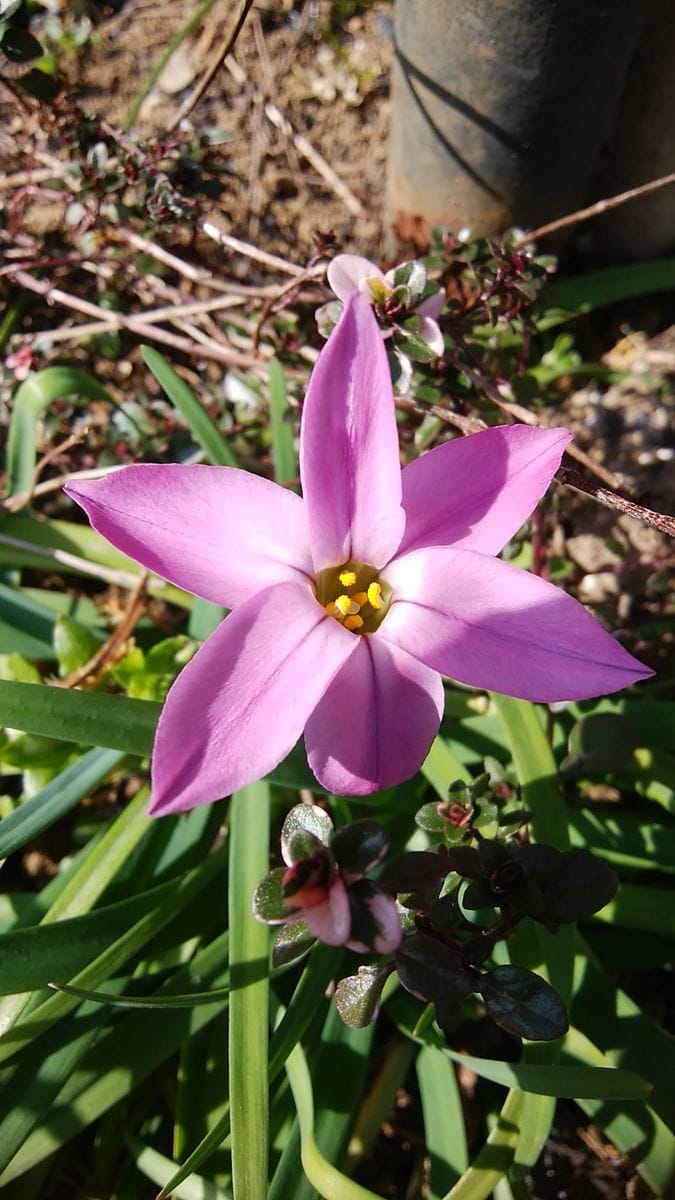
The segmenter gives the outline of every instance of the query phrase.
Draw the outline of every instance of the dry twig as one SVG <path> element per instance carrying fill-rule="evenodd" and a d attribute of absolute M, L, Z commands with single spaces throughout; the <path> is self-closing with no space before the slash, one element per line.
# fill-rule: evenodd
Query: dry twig
<path fill-rule="evenodd" d="M 192 110 L 205 93 L 234 46 L 254 0 L 241 0 L 230 29 L 216 49 L 201 79 L 190 95 L 180 107 L 166 127 L 168 132 L 174 131 L 180 123 Z"/>
<path fill-rule="evenodd" d="M 650 526 L 672 537 L 675 537 L 675 518 L 647 508 L 614 492 L 599 486 L 586 479 L 573 468 L 561 466 L 555 476 L 560 482 L 592 498 L 607 507 L 625 514 Z"/>
<path fill-rule="evenodd" d="M 130 595 L 128 604 L 122 619 L 109 638 L 91 657 L 87 662 L 64 678 L 57 682 L 57 686 L 65 688 L 74 688 L 85 682 L 89 678 L 98 674 L 110 660 L 117 656 L 143 614 L 145 602 L 144 595 L 149 576 L 147 572 L 142 572 Z"/>
<path fill-rule="evenodd" d="M 207 358 L 229 365 L 255 370 L 260 369 L 262 354 L 254 357 L 209 341 L 206 346 L 147 323 L 144 319 L 110 311 L 88 301 L 81 299 L 37 279 L 18 268 L 14 274 L 15 281 L 44 298 L 48 303 L 58 303 L 66 307 L 100 319 L 106 319 L 108 328 L 125 329 L 139 337 L 168 346 L 192 357 Z"/>
<path fill-rule="evenodd" d="M 600 200 L 589 206 L 547 223 L 529 232 L 513 244 L 515 249 L 519 248 L 531 242 L 575 224 L 603 214 L 614 208 L 647 195 L 664 187 L 675 184 L 675 173 L 671 173 L 608 198 Z"/>

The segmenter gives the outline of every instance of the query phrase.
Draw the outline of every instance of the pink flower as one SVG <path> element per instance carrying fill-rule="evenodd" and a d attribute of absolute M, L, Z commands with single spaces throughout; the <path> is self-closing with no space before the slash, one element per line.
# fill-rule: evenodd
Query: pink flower
<path fill-rule="evenodd" d="M 311 935 L 330 945 L 345 945 L 352 950 L 382 954 L 395 952 L 401 942 L 402 930 L 396 902 L 364 876 L 381 861 L 389 842 L 383 828 L 370 820 L 355 821 L 335 832 L 329 815 L 317 806 L 300 804 L 294 807 L 286 817 L 281 838 L 282 856 L 287 867 L 271 871 L 256 889 L 252 901 L 252 909 L 257 918 L 273 925 L 290 925 L 301 920 Z"/>
<path fill-rule="evenodd" d="M 359 293 L 352 298 L 313 371 L 304 406 L 299 456 L 304 499 L 265 479 L 235 468 L 136 464 L 97 480 L 68 485 L 67 492 L 84 507 L 93 526 L 120 550 L 178 586 L 234 610 L 185 667 L 168 694 L 154 742 L 152 813 L 177 812 L 225 796 L 271 771 L 290 751 L 303 731 L 310 767 L 329 792 L 364 795 L 399 783 L 416 773 L 438 729 L 443 706 L 442 674 L 469 685 L 543 702 L 579 699 L 617 690 L 652 673 L 615 642 L 579 603 L 554 586 L 495 557 L 522 524 L 550 482 L 571 435 L 567 430 L 500 426 L 437 447 L 401 470 L 395 415 L 385 349 L 369 303 Z"/>
<path fill-rule="evenodd" d="M 421 264 L 402 264 L 385 273 L 367 259 L 359 256 L 344 254 L 336 257 L 329 265 L 327 271 L 327 282 L 337 297 L 345 303 L 357 292 L 364 294 L 372 305 L 384 306 L 384 310 L 396 287 L 396 276 L 408 266 L 417 268 L 421 278 L 421 287 L 426 286 L 426 276 Z M 444 353 L 444 340 L 437 321 L 446 300 L 444 292 L 440 290 L 417 304 L 414 297 L 410 308 L 420 320 L 420 327 L 417 335 L 439 357 Z"/>
<path fill-rule="evenodd" d="M 8 355 L 5 360 L 5 366 L 14 372 L 15 379 L 20 382 L 26 379 L 31 370 L 33 358 L 33 349 L 29 346 L 23 346 L 18 350 Z"/>

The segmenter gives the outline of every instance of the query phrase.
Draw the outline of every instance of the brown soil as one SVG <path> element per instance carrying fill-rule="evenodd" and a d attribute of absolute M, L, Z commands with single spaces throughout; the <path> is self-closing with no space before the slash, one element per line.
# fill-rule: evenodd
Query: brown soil
<path fill-rule="evenodd" d="M 393 46 L 387 33 L 391 10 L 388 3 L 376 3 L 342 23 L 339 39 L 331 30 L 331 4 L 326 2 L 302 6 L 280 1 L 256 4 L 237 41 L 235 51 L 181 130 L 209 126 L 223 131 L 226 189 L 219 206 L 225 229 L 266 249 L 302 263 L 313 251 L 316 231 L 332 229 L 343 246 L 354 245 L 360 253 L 377 255 L 381 232 L 380 210 L 385 166 L 388 113 L 387 81 Z M 150 70 L 196 7 L 191 0 L 129 0 L 119 13 L 96 25 L 96 43 L 69 69 L 84 107 L 107 115 L 109 121 L 120 125 Z M 141 137 L 162 136 L 177 107 L 191 91 L 225 33 L 233 6 L 216 5 L 175 53 L 141 107 L 135 128 Z M 278 129 L 264 112 L 271 101 L 291 124 L 293 133 L 304 138 L 319 152 L 362 209 L 357 218 L 296 146 L 292 134 Z"/>

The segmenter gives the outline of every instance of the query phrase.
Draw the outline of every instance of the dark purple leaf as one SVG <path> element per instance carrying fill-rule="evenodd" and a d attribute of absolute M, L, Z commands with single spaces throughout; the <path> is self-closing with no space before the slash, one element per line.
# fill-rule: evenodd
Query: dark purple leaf
<path fill-rule="evenodd" d="M 330 847 L 340 869 L 345 876 L 356 878 L 364 875 L 382 859 L 388 847 L 388 836 L 383 827 L 372 820 L 363 819 L 351 823 L 337 830 L 333 836 Z"/>
<path fill-rule="evenodd" d="M 564 1035 L 569 1027 L 569 1019 L 562 1000 L 550 985 L 534 973 L 518 967 L 501 966 L 482 977 L 480 990 L 491 1018 L 507 1032 L 515 1036 L 537 1041 L 553 1040 Z"/>
<path fill-rule="evenodd" d="M 456 951 L 435 938 L 425 934 L 414 934 L 405 938 L 396 955 L 396 967 L 401 982 L 405 988 L 420 999 L 430 1002 L 459 1003 L 476 989 L 476 974 L 462 964 Z"/>
<path fill-rule="evenodd" d="M 381 888 L 393 894 L 415 892 L 440 884 L 449 872 L 453 869 L 446 854 L 427 851 L 410 851 L 400 855 L 387 864 L 378 880 Z"/>

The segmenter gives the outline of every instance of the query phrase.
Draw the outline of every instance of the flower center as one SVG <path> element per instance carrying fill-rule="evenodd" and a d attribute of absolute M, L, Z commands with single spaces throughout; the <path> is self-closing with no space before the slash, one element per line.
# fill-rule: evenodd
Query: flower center
<path fill-rule="evenodd" d="M 325 569 L 318 574 L 315 585 L 316 596 L 326 613 L 352 632 L 360 634 L 371 634 L 380 624 L 387 612 L 391 601 L 392 589 L 379 575 L 378 571 L 368 564 L 349 561 L 339 566 Z"/>

